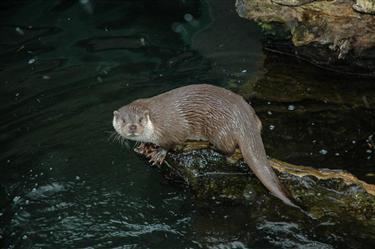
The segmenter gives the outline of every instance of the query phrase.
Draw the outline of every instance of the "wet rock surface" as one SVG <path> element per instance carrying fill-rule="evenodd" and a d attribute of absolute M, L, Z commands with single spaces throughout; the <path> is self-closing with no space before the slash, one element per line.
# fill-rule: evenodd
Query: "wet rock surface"
<path fill-rule="evenodd" d="M 298 6 L 302 5 L 306 3 L 312 2 L 315 0 L 272 0 L 273 3 L 276 3 L 281 5 L 292 6 Z"/>
<path fill-rule="evenodd" d="M 375 16 L 367 14 L 359 13 L 358 11 L 370 13 L 374 10 L 373 1 L 358 1 L 353 6 L 353 1 L 346 0 L 340 1 L 274 1 L 268 0 L 264 1 L 236 0 L 237 11 L 240 16 L 257 22 L 263 29 L 265 36 L 264 46 L 267 49 L 283 53 L 291 54 L 304 59 L 316 65 L 336 71 L 364 75 L 375 76 Z"/>
<path fill-rule="evenodd" d="M 353 6 L 354 9 L 359 12 L 371 14 L 375 14 L 375 1 L 373 0 L 356 0 L 356 2 Z"/>
<path fill-rule="evenodd" d="M 239 151 L 229 160 L 217 152 L 209 148 L 207 144 L 198 142 L 188 143 L 188 148 L 183 151 L 168 153 L 167 163 L 161 167 L 169 179 L 180 180 L 189 187 L 198 199 L 245 204 L 255 208 L 262 206 L 273 206 L 283 209 L 285 205 L 269 194 L 255 176 L 250 171 L 245 163 L 241 160 L 233 160 L 240 157 Z M 313 218 L 317 219 L 327 216 L 336 218 L 341 217 L 350 218 L 367 226 L 375 226 L 375 185 L 365 183 L 351 174 L 341 170 L 316 169 L 311 167 L 293 165 L 271 158 L 270 163 L 282 182 L 305 207 L 307 211 Z"/>

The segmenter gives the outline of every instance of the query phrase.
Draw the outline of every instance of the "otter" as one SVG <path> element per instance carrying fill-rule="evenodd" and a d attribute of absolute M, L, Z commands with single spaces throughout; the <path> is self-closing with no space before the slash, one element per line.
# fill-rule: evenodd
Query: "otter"
<path fill-rule="evenodd" d="M 154 164 L 162 164 L 168 151 L 182 145 L 188 140 L 206 140 L 218 150 L 227 155 L 232 155 L 238 146 L 245 161 L 258 178 L 270 192 L 289 206 L 298 207 L 288 191 L 283 187 L 267 159 L 261 136 L 261 123 L 254 110 L 243 98 L 229 90 L 217 86 L 206 84 L 197 84 L 177 88 L 150 98 L 139 99 L 113 112 L 113 126 L 117 133 L 125 139 L 141 142 L 137 150 L 149 157 Z M 158 146 L 154 149 L 148 148 L 145 143 L 151 143 Z"/>

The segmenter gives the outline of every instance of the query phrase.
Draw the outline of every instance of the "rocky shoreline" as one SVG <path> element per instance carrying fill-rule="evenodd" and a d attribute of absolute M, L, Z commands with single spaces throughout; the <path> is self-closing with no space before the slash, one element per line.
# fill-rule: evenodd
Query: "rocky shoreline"
<path fill-rule="evenodd" d="M 239 15 L 244 18 L 254 21 L 259 24 L 265 34 L 264 45 L 265 49 L 298 57 L 323 68 L 344 73 L 355 74 L 369 76 L 375 76 L 375 15 L 369 14 L 375 11 L 375 1 L 357 1 L 343 0 L 339 1 L 283 0 L 236 0 L 236 8 Z"/>

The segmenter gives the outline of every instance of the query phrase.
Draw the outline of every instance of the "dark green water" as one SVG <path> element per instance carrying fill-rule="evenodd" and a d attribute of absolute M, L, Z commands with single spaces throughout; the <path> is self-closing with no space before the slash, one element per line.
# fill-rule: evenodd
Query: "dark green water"
<path fill-rule="evenodd" d="M 374 238 L 338 221 L 324 220 L 320 223 L 308 225 L 306 220 L 295 220 L 275 210 L 275 216 L 269 217 L 260 213 L 252 214 L 251 209 L 233 204 L 217 205 L 195 200 L 188 190 L 163 179 L 157 169 L 150 167 L 127 146 L 110 141 L 112 110 L 137 98 L 151 96 L 176 87 L 192 83 L 207 82 L 235 88 L 273 71 L 263 64 L 265 56 L 262 51 L 259 31 L 255 25 L 236 16 L 232 1 L 97 1 L 4 1 L 0 3 L 0 81 L 1 87 L 0 120 L 0 247 L 11 248 L 345 248 L 372 247 Z M 266 127 L 264 136 L 267 149 L 273 156 L 296 163 L 338 168 L 344 166 L 360 176 L 367 178 L 373 164 L 371 145 L 375 117 L 369 105 L 374 103 L 366 97 L 364 106 L 352 101 L 330 104 L 329 98 L 315 102 L 309 98 L 286 100 L 267 95 L 267 83 L 260 82 L 260 95 L 253 101 Z M 314 116 L 287 109 L 291 105 L 314 110 Z M 311 73 L 301 73 L 298 84 L 311 79 Z M 342 88 L 343 95 L 361 95 L 350 88 Z M 332 150 L 349 151 L 344 159 L 334 154 Z M 307 129 L 305 124 L 318 123 L 323 129 Z M 325 109 L 315 107 L 321 102 L 328 103 Z M 366 87 L 362 92 L 373 93 L 372 88 Z M 314 71 L 317 81 L 323 73 Z M 279 92 L 290 95 L 287 88 Z M 337 93 L 336 88 L 326 90 Z M 335 134 L 336 138 L 331 140 L 330 134 Z M 321 121 L 328 117 L 329 123 Z"/>

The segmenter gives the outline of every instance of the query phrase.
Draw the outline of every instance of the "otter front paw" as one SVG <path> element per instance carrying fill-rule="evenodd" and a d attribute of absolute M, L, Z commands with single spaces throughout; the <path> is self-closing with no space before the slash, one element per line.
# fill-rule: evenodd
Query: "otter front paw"
<path fill-rule="evenodd" d="M 154 145 L 149 143 L 145 143 L 141 142 L 135 149 L 134 147 L 134 151 L 139 154 L 146 155 L 146 156 L 152 152 L 156 149 Z"/>
<path fill-rule="evenodd" d="M 149 162 L 153 164 L 151 165 L 157 165 L 161 166 L 164 161 L 167 154 L 167 150 L 164 149 L 160 147 L 157 148 L 152 151 L 152 152 L 147 154 L 146 156 L 150 158 Z"/>

